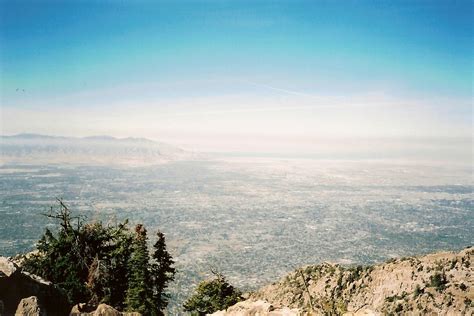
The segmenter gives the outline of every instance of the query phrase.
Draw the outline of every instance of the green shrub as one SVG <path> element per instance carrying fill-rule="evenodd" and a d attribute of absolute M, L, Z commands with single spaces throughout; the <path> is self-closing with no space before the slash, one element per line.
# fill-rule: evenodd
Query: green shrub
<path fill-rule="evenodd" d="M 403 310 L 403 306 L 400 304 L 398 304 L 395 309 L 395 312 L 398 313 L 402 312 Z"/>
<path fill-rule="evenodd" d="M 439 292 L 443 291 L 446 287 L 447 282 L 446 277 L 444 273 L 435 273 L 434 275 L 430 276 L 430 282 L 429 286 L 431 287 L 435 287 L 438 292 Z"/>
<path fill-rule="evenodd" d="M 424 290 L 420 288 L 420 285 L 417 285 L 413 293 L 414 298 L 416 298 L 425 292 L 424 291 Z"/>
<path fill-rule="evenodd" d="M 451 262 L 450 266 L 450 270 L 454 269 L 457 263 L 457 259 L 453 259 Z"/>
<path fill-rule="evenodd" d="M 241 292 L 228 283 L 224 276 L 217 273 L 214 279 L 202 281 L 196 289 L 194 294 L 185 302 L 183 306 L 186 311 L 190 312 L 194 315 L 201 315 L 210 314 L 220 310 L 224 310 L 242 300 Z"/>

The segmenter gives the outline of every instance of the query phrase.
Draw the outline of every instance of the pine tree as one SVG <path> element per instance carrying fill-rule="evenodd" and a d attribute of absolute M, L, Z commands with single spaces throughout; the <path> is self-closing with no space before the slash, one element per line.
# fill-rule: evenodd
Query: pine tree
<path fill-rule="evenodd" d="M 131 254 L 131 248 L 133 237 L 127 226 L 127 222 L 114 226 L 104 226 L 100 223 L 84 223 L 76 216 L 72 216 L 68 208 L 59 198 L 57 210 L 52 208 L 49 214 L 43 214 L 59 222 L 58 231 L 47 230 L 37 244 L 38 253 L 29 256 L 24 260 L 23 269 L 51 281 L 64 291 L 71 305 L 81 302 L 85 302 L 93 305 L 101 301 L 122 309 L 127 287 L 127 263 Z"/>
<path fill-rule="evenodd" d="M 152 290 L 153 292 L 153 315 L 163 315 L 163 312 L 168 303 L 168 295 L 164 292 L 170 281 L 174 280 L 175 270 L 173 266 L 174 262 L 171 255 L 169 253 L 166 248 L 165 237 L 162 232 L 158 231 L 157 234 L 157 240 L 153 247 L 154 247 L 154 252 L 152 257 L 154 261 L 151 265 Z"/>
<path fill-rule="evenodd" d="M 107 277 L 107 283 L 105 287 L 105 297 L 102 301 L 120 310 L 123 310 L 125 306 L 125 299 L 128 286 L 128 262 L 133 250 L 132 248 L 134 237 L 129 231 L 128 226 L 127 228 L 128 220 L 123 224 L 119 225 L 114 236 L 115 238 L 113 246 L 109 254 L 109 264 L 106 271 Z"/>
<path fill-rule="evenodd" d="M 106 303 L 120 310 L 138 311 L 144 315 L 163 315 L 163 311 L 168 303 L 168 297 L 164 292 L 168 284 L 174 277 L 175 270 L 172 266 L 174 263 L 166 248 L 164 235 L 159 232 L 157 241 L 154 247 L 153 257 L 150 258 L 147 246 L 147 233 L 143 225 L 137 225 L 133 234 L 127 226 L 128 221 L 112 226 L 104 226 L 101 222 L 85 223 L 77 216 L 72 216 L 68 208 L 59 198 L 59 205 L 57 209 L 51 208 L 51 212 L 44 215 L 58 222 L 58 229 L 54 230 L 47 229 L 37 244 L 38 252 L 24 258 L 23 269 L 40 276 L 56 284 L 67 297 L 64 301 L 65 310 L 78 303 L 87 303 L 94 306 L 100 303 Z"/>
<path fill-rule="evenodd" d="M 152 289 L 149 268 L 149 253 L 147 247 L 147 238 L 146 229 L 140 224 L 135 227 L 135 237 L 133 241 L 133 250 L 130 258 L 128 262 L 128 269 L 129 273 L 128 280 L 128 286 L 125 303 L 127 308 L 127 310 L 140 312 L 144 315 L 150 315 L 152 310 Z"/>
<path fill-rule="evenodd" d="M 71 222 L 78 217 L 72 217 L 68 208 L 59 198 L 57 210 L 51 207 L 50 213 L 44 215 L 55 220 L 59 221 L 60 230 L 56 234 L 48 228 L 37 244 L 38 253 L 35 254 L 25 259 L 23 267 L 26 271 L 36 274 L 54 283 L 65 290 L 69 302 L 81 302 L 88 301 L 90 297 L 89 292 L 84 282 L 87 274 L 87 264 L 82 253 L 79 249 L 80 229 L 82 226 L 78 220 L 78 227 L 74 228 Z"/>

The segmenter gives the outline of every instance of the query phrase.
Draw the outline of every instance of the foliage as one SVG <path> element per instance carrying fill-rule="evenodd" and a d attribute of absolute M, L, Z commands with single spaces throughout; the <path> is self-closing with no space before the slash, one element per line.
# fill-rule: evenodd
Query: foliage
<path fill-rule="evenodd" d="M 434 275 L 430 276 L 430 282 L 429 286 L 431 287 L 435 287 L 438 292 L 439 292 L 443 291 L 446 287 L 447 282 L 446 277 L 444 273 L 435 273 Z"/>
<path fill-rule="evenodd" d="M 48 228 L 37 244 L 38 251 L 26 257 L 23 266 L 25 270 L 51 281 L 64 290 L 71 305 L 81 302 L 86 302 L 93 305 L 103 302 L 113 306 L 121 310 L 126 309 L 141 312 L 146 315 L 160 315 L 168 302 L 157 299 L 166 296 L 163 292 L 166 288 L 167 283 L 171 281 L 175 272 L 171 266 L 174 262 L 166 249 L 163 235 L 160 246 L 162 251 L 154 254 L 152 262 L 148 253 L 146 231 L 142 225 L 137 225 L 134 235 L 127 226 L 127 221 L 114 226 L 105 226 L 100 223 L 84 223 L 79 217 L 72 217 L 68 208 L 62 201 L 58 199 L 58 207 L 45 215 L 59 221 L 59 229 L 54 232 Z M 160 286 L 155 285 L 156 275 L 160 280 Z M 156 265 L 156 262 L 164 261 L 169 264 Z"/>
<path fill-rule="evenodd" d="M 226 281 L 225 277 L 218 273 L 215 273 L 215 279 L 207 280 L 201 282 L 196 289 L 194 294 L 183 305 L 185 310 L 197 315 L 201 315 L 210 314 L 220 310 L 226 309 L 231 306 L 242 300 L 241 292 Z"/>
<path fill-rule="evenodd" d="M 357 267 L 350 268 L 349 271 L 350 272 L 347 278 L 347 282 L 348 284 L 352 283 L 360 278 L 364 269 L 363 268 L 362 266 L 355 266 Z"/>
<path fill-rule="evenodd" d="M 155 252 L 152 254 L 153 261 L 150 268 L 151 274 L 151 280 L 153 288 L 153 300 L 156 305 L 156 311 L 163 311 L 166 307 L 168 303 L 168 296 L 165 291 L 169 283 L 174 280 L 175 268 L 173 267 L 174 263 L 172 257 L 168 252 L 166 248 L 165 235 L 159 231 L 157 233 L 157 240 L 153 247 Z"/>
<path fill-rule="evenodd" d="M 403 310 L 403 305 L 399 304 L 398 303 L 395 309 L 395 312 L 398 313 L 402 312 Z"/>
<path fill-rule="evenodd" d="M 414 298 L 416 298 L 422 294 L 424 293 L 424 289 L 421 289 L 420 285 L 418 284 L 417 284 L 413 293 Z"/>
<path fill-rule="evenodd" d="M 135 236 L 132 243 L 133 251 L 128 261 L 128 288 L 126 294 L 126 301 L 127 310 L 132 311 L 137 311 L 144 314 L 148 311 L 151 311 L 152 299 L 150 282 L 149 263 L 149 255 L 147 247 L 147 240 L 146 229 L 141 225 L 137 225 L 135 229 Z"/>

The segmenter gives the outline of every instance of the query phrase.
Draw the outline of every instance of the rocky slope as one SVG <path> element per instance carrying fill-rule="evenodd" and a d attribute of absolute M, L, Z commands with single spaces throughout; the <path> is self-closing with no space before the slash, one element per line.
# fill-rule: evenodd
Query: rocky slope
<path fill-rule="evenodd" d="M 474 248 L 470 247 L 458 253 L 443 252 L 417 257 L 394 259 L 382 264 L 364 267 L 345 267 L 328 263 L 300 268 L 279 281 L 250 294 L 247 300 L 214 315 L 368 315 L 397 315 L 401 314 L 418 315 L 474 315 L 474 267 L 473 262 Z"/>

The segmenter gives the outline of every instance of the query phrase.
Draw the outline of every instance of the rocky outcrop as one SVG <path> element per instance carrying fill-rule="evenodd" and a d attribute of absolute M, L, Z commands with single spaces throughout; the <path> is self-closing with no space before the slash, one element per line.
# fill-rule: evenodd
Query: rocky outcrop
<path fill-rule="evenodd" d="M 336 264 L 324 263 L 319 265 L 300 268 L 277 282 L 250 294 L 247 300 L 231 307 L 216 315 L 330 315 L 360 316 L 365 315 L 396 315 L 400 314 L 421 315 L 474 315 L 474 248 L 470 247 L 458 253 L 444 252 L 417 257 L 393 259 L 385 263 L 371 266 L 344 267 Z M 277 310 L 272 308 L 265 310 L 264 306 L 278 306 L 282 310 L 286 307 L 297 314 L 274 314 Z M 261 306 L 258 313 L 253 309 L 257 306 Z"/>
<path fill-rule="evenodd" d="M 85 309 L 80 305 L 82 304 L 78 304 L 73 307 L 69 315 L 72 316 L 141 316 L 141 314 L 136 312 L 121 312 L 108 305 L 104 304 L 101 304 L 97 306 L 96 310 L 88 312 L 82 310 Z"/>
<path fill-rule="evenodd" d="M 121 312 L 106 304 L 101 304 L 96 307 L 91 307 L 85 304 L 78 304 L 71 308 L 61 290 L 49 282 L 37 276 L 24 271 L 15 263 L 14 259 L 0 257 L 0 316 L 56 316 L 70 315 L 74 316 L 140 316 L 140 313 L 132 312 Z"/>
<path fill-rule="evenodd" d="M 15 316 L 45 316 L 47 315 L 44 309 L 40 304 L 37 297 L 33 296 L 27 298 L 23 298 L 18 305 L 17 309 L 15 313 Z"/>
<path fill-rule="evenodd" d="M 281 316 L 296 316 L 302 313 L 297 309 L 290 309 L 286 307 L 277 307 L 265 301 L 261 300 L 255 301 L 246 301 L 240 302 L 228 308 L 227 310 L 214 313 L 211 315 L 218 316 L 249 316 L 258 315 Z"/>
<path fill-rule="evenodd" d="M 17 266 L 14 262 L 9 259 L 4 257 L 0 257 L 0 280 L 7 278 L 14 274 L 17 270 Z"/>
<path fill-rule="evenodd" d="M 3 310 L 0 315 L 47 315 L 51 316 L 58 315 L 66 315 L 69 311 L 70 307 L 66 299 L 61 291 L 51 283 L 44 280 L 37 276 L 28 273 L 24 271 L 9 258 L 0 257 L 0 299 Z"/>

